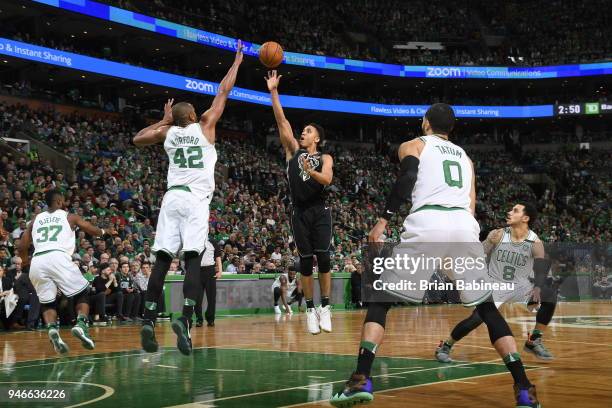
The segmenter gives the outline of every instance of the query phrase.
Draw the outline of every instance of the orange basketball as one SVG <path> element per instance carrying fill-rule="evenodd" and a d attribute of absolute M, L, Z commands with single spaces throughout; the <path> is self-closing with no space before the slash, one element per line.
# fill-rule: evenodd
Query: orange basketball
<path fill-rule="evenodd" d="M 259 50 L 259 58 L 262 64 L 268 68 L 275 68 L 280 65 L 283 59 L 283 50 L 281 46 L 275 42 L 271 41 L 263 44 Z"/>

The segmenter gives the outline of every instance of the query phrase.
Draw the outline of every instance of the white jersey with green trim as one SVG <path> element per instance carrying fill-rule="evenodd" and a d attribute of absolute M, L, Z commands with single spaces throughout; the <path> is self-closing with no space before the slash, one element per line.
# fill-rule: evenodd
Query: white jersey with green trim
<path fill-rule="evenodd" d="M 470 211 L 471 200 L 470 196 L 473 174 L 472 166 L 469 157 L 462 148 L 447 140 L 435 135 L 419 137 L 425 144 L 419 158 L 419 163 L 417 179 L 413 189 L 411 213 L 427 205 L 451 208 L 462 208 Z"/>
<path fill-rule="evenodd" d="M 534 260 L 532 252 L 532 248 L 534 243 L 538 238 L 537 234 L 530 229 L 527 236 L 522 242 L 513 242 L 511 236 L 511 228 L 507 227 L 504 230 L 501 240 L 491 253 L 489 261 L 489 274 L 495 281 L 502 282 L 514 282 L 520 284 L 528 284 L 530 277 L 533 277 L 533 266 Z"/>
<path fill-rule="evenodd" d="M 203 133 L 200 124 L 196 122 L 185 127 L 173 126 L 167 131 L 164 147 L 169 159 L 168 176 L 167 175 L 168 188 L 179 186 L 188 187 L 190 191 L 203 199 L 210 195 L 215 189 L 214 171 L 217 158 L 217 153 L 214 145 L 210 143 Z"/>
<path fill-rule="evenodd" d="M 45 211 L 36 216 L 32 224 L 32 237 L 34 248 L 34 254 L 55 250 L 62 251 L 72 256 L 75 248 L 75 235 L 68 220 L 68 213 L 60 208 L 52 212 Z"/>
<path fill-rule="evenodd" d="M 285 277 L 287 281 L 287 294 L 290 296 L 297 287 L 297 277 L 296 275 L 292 281 L 291 282 L 287 273 L 283 273 L 277 277 L 273 283 L 271 287 L 273 289 L 277 287 L 281 288 L 281 284 L 280 280 L 281 276 L 285 276 Z"/>

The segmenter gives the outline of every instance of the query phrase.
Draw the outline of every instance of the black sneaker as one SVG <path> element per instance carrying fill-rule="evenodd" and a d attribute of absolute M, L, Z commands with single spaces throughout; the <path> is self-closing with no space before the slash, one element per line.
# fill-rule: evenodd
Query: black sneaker
<path fill-rule="evenodd" d="M 207 324 L 208 327 L 214 327 L 215 325 L 214 321 L 208 321 Z"/>
<path fill-rule="evenodd" d="M 197 326 L 195 327 L 203 327 L 203 320 L 197 320 L 195 325 Z"/>
<path fill-rule="evenodd" d="M 146 352 L 153 353 L 158 351 L 158 344 L 155 337 L 154 328 L 154 323 L 149 320 L 144 320 L 143 323 L 140 334 L 141 334 L 141 346 Z"/>
<path fill-rule="evenodd" d="M 190 355 L 192 350 L 192 344 L 190 334 L 190 330 L 191 322 L 183 316 L 180 317 L 172 322 L 172 328 L 177 336 L 177 347 L 182 354 L 186 355 Z"/>

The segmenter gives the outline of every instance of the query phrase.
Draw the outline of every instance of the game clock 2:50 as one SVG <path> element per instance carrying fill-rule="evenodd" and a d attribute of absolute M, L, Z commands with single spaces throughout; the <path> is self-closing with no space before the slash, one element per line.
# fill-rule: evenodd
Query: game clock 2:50
<path fill-rule="evenodd" d="M 571 115 L 580 115 L 584 113 L 583 104 L 560 104 L 556 105 L 556 113 L 558 116 Z"/>

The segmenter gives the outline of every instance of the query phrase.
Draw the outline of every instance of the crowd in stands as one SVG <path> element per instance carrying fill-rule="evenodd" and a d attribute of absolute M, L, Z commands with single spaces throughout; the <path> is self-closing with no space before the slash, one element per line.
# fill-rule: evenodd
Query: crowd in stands
<path fill-rule="evenodd" d="M 438 0 L 404 2 L 397 0 L 344 0 L 331 3 L 320 0 L 307 2 L 286 2 L 270 6 L 268 2 L 261 0 L 246 3 L 235 0 L 214 0 L 201 7 L 197 2 L 181 2 L 174 0 L 157 0 L 150 2 L 139 0 L 111 0 L 106 3 L 209 31 L 260 43 L 273 39 L 281 42 L 290 51 L 414 65 L 533 65 L 589 62 L 612 58 L 612 53 L 609 3 L 605 0 L 576 3 L 566 0 L 524 2 L 516 0 L 501 3 L 482 0 L 450 3 Z M 440 42 L 447 46 L 442 50 L 392 50 L 394 44 L 412 42 Z M 488 41 L 499 45 L 487 47 L 487 38 L 495 39 Z"/>
<path fill-rule="evenodd" d="M 140 315 L 150 267 L 156 258 L 150 249 L 155 238 L 156 216 L 165 190 L 166 156 L 161 147 L 138 149 L 129 143 L 136 130 L 132 122 L 118 117 L 105 119 L 85 117 L 78 113 L 62 114 L 50 107 L 34 110 L 25 105 L 0 104 L 0 130 L 5 134 L 13 127 L 69 155 L 75 163 L 76 172 L 72 175 L 58 171 L 48 162 L 16 153 L 0 155 L 0 264 L 3 289 L 18 287 L 23 303 L 33 295 L 32 288 L 24 285 L 16 249 L 28 222 L 45 208 L 44 193 L 53 188 L 65 193 L 68 208 L 96 225 L 115 228 L 117 235 L 105 240 L 91 238 L 79 230 L 73 260 L 92 281 L 92 319 L 103 324 L 109 304 L 119 320 L 135 319 Z M 500 150 L 493 152 L 470 152 L 478 175 L 478 196 L 477 217 L 484 232 L 503 224 L 504 213 L 513 201 L 526 199 L 540 204 L 541 216 L 533 227 L 545 241 L 610 242 L 610 152 L 570 151 L 515 155 Z M 248 138 L 244 141 L 220 137 L 216 146 L 219 153 L 219 165 L 226 168 L 227 176 L 219 181 L 211 206 L 210 225 L 212 238 L 222 245 L 223 273 L 274 273 L 287 270 L 295 261 L 296 254 L 288 220 L 289 205 L 283 151 L 278 144 L 265 145 Z M 355 272 L 363 262 L 361 248 L 389 189 L 397 166 L 375 149 L 331 144 L 325 149 L 334 156 L 334 183 L 329 189 L 329 201 L 334 209 L 334 227 L 332 272 Z M 522 179 L 522 173 L 533 168 L 547 177 L 546 192 L 539 194 Z M 401 223 L 398 218 L 385 233 L 389 240 L 397 240 Z M 183 274 L 182 260 L 174 259 L 169 274 Z M 33 325 L 31 321 L 13 321 L 8 326 Z"/>

